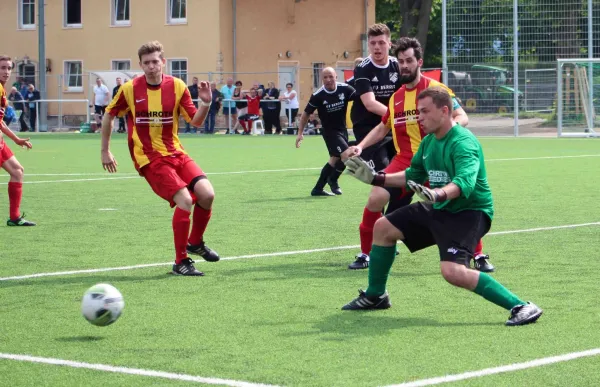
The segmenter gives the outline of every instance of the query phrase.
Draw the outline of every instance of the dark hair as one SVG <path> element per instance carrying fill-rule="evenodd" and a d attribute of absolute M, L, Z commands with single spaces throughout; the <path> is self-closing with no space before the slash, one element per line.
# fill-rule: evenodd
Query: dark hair
<path fill-rule="evenodd" d="M 239 81 L 239 80 L 235 82 L 235 86 L 242 86 L 243 85 L 241 81 Z"/>
<path fill-rule="evenodd" d="M 411 48 L 414 50 L 414 55 L 417 60 L 422 59 L 423 55 L 423 51 L 420 43 L 417 39 L 409 37 L 400 37 L 394 46 L 393 54 L 396 58 L 400 52 L 403 52 Z"/>
<path fill-rule="evenodd" d="M 390 30 L 387 25 L 380 23 L 376 24 L 375 24 L 370 27 L 369 27 L 367 36 L 369 37 L 373 37 L 383 35 L 387 35 L 385 36 L 390 37 L 391 33 Z"/>
<path fill-rule="evenodd" d="M 164 58 L 164 52 L 163 47 L 161 43 L 157 41 L 151 41 L 141 46 L 138 51 L 138 55 L 140 62 L 143 55 L 151 54 L 155 52 L 159 52 L 160 54 L 161 59 Z"/>
<path fill-rule="evenodd" d="M 418 95 L 418 99 L 421 100 L 430 97 L 432 100 L 435 106 L 439 109 L 444 106 L 448 107 L 449 111 L 452 112 L 453 108 L 453 104 L 452 97 L 446 88 L 439 86 L 433 86 L 424 90 Z"/>
<path fill-rule="evenodd" d="M 288 86 L 293 87 L 293 84 L 292 83 L 288 83 L 287 82 L 286 87 Z"/>

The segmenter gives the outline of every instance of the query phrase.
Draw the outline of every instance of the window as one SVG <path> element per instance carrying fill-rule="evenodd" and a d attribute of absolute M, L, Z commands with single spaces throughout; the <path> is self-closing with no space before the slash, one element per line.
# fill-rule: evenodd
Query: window
<path fill-rule="evenodd" d="M 131 63 L 130 60 L 113 60 L 112 63 L 112 70 L 119 71 L 126 70 L 130 70 Z"/>
<path fill-rule="evenodd" d="M 81 4 L 81 0 L 64 0 L 64 27 L 81 27 L 82 23 L 82 19 L 81 15 L 82 13 Z"/>
<path fill-rule="evenodd" d="M 167 18 L 167 22 L 170 24 L 185 23 L 187 22 L 186 15 L 186 10 L 187 0 L 167 0 L 168 9 L 167 10 L 168 17 Z"/>
<path fill-rule="evenodd" d="M 65 85 L 69 91 L 83 91 L 83 72 L 82 70 L 83 66 L 82 61 L 64 61 L 64 69 Z"/>
<path fill-rule="evenodd" d="M 172 59 L 168 61 L 168 65 L 169 73 L 173 76 L 182 79 L 187 84 L 187 60 L 183 59 Z"/>
<path fill-rule="evenodd" d="M 130 0 L 112 0 L 112 25 L 130 25 Z"/>
<path fill-rule="evenodd" d="M 324 67 L 324 63 L 320 62 L 316 63 L 313 63 L 313 90 L 320 88 L 321 84 L 321 74 Z"/>
<path fill-rule="evenodd" d="M 35 29 L 35 0 L 18 0 L 19 24 L 19 29 Z"/>

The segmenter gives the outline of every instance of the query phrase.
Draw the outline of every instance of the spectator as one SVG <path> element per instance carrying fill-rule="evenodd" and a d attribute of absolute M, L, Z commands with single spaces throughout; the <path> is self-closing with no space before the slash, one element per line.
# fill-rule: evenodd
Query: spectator
<path fill-rule="evenodd" d="M 283 102 L 285 107 L 286 115 L 288 118 L 288 123 L 290 127 L 294 122 L 295 124 L 295 119 L 299 109 L 299 103 L 297 93 L 293 88 L 293 83 L 286 83 L 286 90 L 280 98 Z"/>
<path fill-rule="evenodd" d="M 247 105 L 247 113 L 239 116 L 239 121 L 244 130 L 243 135 L 251 135 L 252 123 L 260 118 L 260 102 L 257 91 L 253 86 L 249 92 L 244 90 L 241 98 L 245 98 Z"/>
<path fill-rule="evenodd" d="M 41 99 L 39 91 L 35 89 L 34 84 L 28 84 L 28 91 L 26 99 L 29 103 L 28 102 L 29 111 L 30 131 L 34 132 L 36 131 L 37 109 L 37 103 L 35 102 Z"/>
<path fill-rule="evenodd" d="M 18 117 L 19 117 L 20 129 L 21 132 L 28 132 L 29 128 L 26 121 L 26 116 L 24 103 L 24 99 L 20 92 L 18 91 L 16 87 L 12 87 L 11 92 L 8 97 L 8 100 L 11 101 Z"/>
<path fill-rule="evenodd" d="M 258 90 L 262 90 L 263 94 L 265 89 L 264 85 L 259 83 L 259 81 L 255 80 L 253 84 L 253 87 L 257 90 L 257 94 L 260 94 L 260 91 Z"/>
<path fill-rule="evenodd" d="M 113 89 L 112 98 L 114 99 L 122 85 L 122 80 L 119 76 L 116 79 L 116 85 Z M 125 133 L 125 118 L 123 117 L 118 117 L 119 123 L 119 127 L 117 131 L 119 133 Z"/>
<path fill-rule="evenodd" d="M 235 84 L 236 87 L 233 94 L 232 99 L 236 100 L 236 106 L 238 113 L 238 118 L 246 114 L 247 114 L 247 108 L 248 104 L 242 94 L 242 82 L 238 80 Z M 234 133 L 239 135 L 238 128 L 241 126 L 239 120 L 234 127 Z"/>
<path fill-rule="evenodd" d="M 231 129 L 230 124 L 231 123 L 235 126 L 237 122 L 237 110 L 235 106 L 235 102 L 231 101 L 235 89 L 233 85 L 233 81 L 232 77 L 227 79 L 227 84 L 222 87 L 220 91 L 222 95 L 223 100 L 230 100 L 223 102 L 223 115 L 230 118 L 230 122 L 228 119 L 228 128 L 226 133 L 229 133 Z"/>
<path fill-rule="evenodd" d="M 6 125 L 8 127 L 16 117 L 15 109 L 12 106 L 8 105 L 5 110 L 4 113 L 4 115 L 2 119 L 3 121 Z"/>
<path fill-rule="evenodd" d="M 304 129 L 303 134 L 311 135 L 315 135 L 319 134 L 320 123 L 318 119 L 316 117 L 314 113 L 313 113 L 309 115 L 309 119 L 307 122 L 307 124 Z"/>
<path fill-rule="evenodd" d="M 212 97 L 212 102 L 207 116 L 205 122 L 205 127 L 204 134 L 214 134 L 216 116 L 220 108 L 220 103 L 222 99 L 222 95 L 216 88 L 216 82 L 210 82 Z"/>
<path fill-rule="evenodd" d="M 198 108 L 198 83 L 199 81 L 197 77 L 193 77 L 193 84 L 188 86 L 189 91 L 195 107 Z M 185 133 L 191 133 L 189 132 L 196 133 L 198 128 L 194 127 L 193 126 L 193 130 L 191 130 L 191 126 L 187 121 L 186 124 Z"/>
<path fill-rule="evenodd" d="M 103 84 L 101 78 L 96 78 L 96 84 L 93 88 L 93 92 L 95 96 L 94 110 L 99 128 L 101 126 L 102 118 L 104 114 L 107 104 L 108 106 L 110 93 L 106 85 Z"/>
<path fill-rule="evenodd" d="M 276 134 L 281 134 L 281 126 L 279 117 L 281 108 L 281 104 L 279 101 L 279 90 L 275 86 L 274 82 L 270 81 L 267 88 L 264 93 L 264 100 L 271 101 L 274 102 L 266 102 L 262 104 L 265 126 L 265 134 L 272 134 L 272 127 L 275 126 L 276 130 Z"/>

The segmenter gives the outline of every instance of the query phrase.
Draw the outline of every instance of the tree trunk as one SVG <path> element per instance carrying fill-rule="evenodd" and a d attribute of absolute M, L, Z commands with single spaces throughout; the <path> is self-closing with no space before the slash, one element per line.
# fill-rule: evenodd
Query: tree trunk
<path fill-rule="evenodd" d="M 423 52 L 425 52 L 427 41 L 427 37 L 429 29 L 429 24 L 433 0 L 398 0 L 398 5 L 400 10 L 401 20 L 400 37 L 404 36 L 417 37 L 423 48 Z"/>

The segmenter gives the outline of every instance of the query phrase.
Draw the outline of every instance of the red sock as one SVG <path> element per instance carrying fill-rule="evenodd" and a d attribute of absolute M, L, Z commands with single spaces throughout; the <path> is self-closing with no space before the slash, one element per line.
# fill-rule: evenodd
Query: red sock
<path fill-rule="evenodd" d="M 212 209 L 207 210 L 196 204 L 193 213 L 193 220 L 192 229 L 189 238 L 189 243 L 193 245 L 199 245 L 203 240 L 203 235 L 207 227 L 207 225 L 211 217 Z"/>
<path fill-rule="evenodd" d="M 482 240 L 479 240 L 479 241 L 475 249 L 475 251 L 474 256 L 476 257 L 483 254 L 483 245 Z"/>
<path fill-rule="evenodd" d="M 241 125 L 244 130 L 245 133 L 247 131 L 246 122 L 245 120 L 241 120 L 239 121 Z"/>
<path fill-rule="evenodd" d="M 20 216 L 20 207 L 22 195 L 22 183 L 18 182 L 8 182 L 8 192 L 10 207 L 10 213 L 9 215 L 11 220 L 17 220 Z"/>
<path fill-rule="evenodd" d="M 373 229 L 375 224 L 378 219 L 382 216 L 381 211 L 375 212 L 371 212 L 365 207 L 363 212 L 363 216 L 362 221 L 359 227 L 361 247 L 361 252 L 364 254 L 369 255 L 372 246 L 373 238 Z"/>
<path fill-rule="evenodd" d="M 180 264 L 183 259 L 187 258 L 187 247 L 188 237 L 190 225 L 190 212 L 184 210 L 176 206 L 172 221 L 172 225 L 174 237 L 175 253 L 176 251 L 175 263 Z"/>

